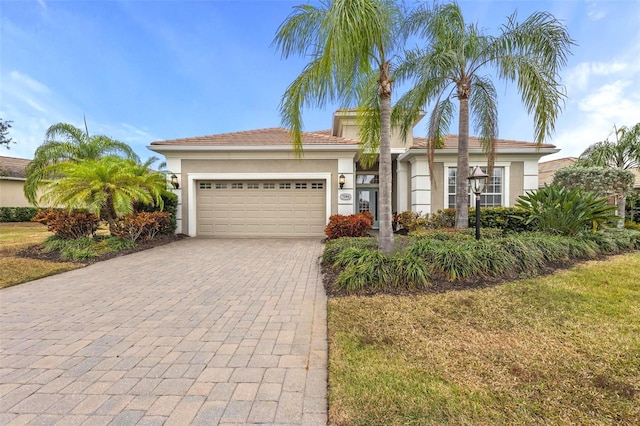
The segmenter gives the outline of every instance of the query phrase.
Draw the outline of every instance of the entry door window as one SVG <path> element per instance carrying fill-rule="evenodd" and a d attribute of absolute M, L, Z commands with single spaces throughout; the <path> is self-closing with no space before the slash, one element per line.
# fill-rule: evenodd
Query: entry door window
<path fill-rule="evenodd" d="M 378 217 L 378 189 L 369 188 L 365 189 L 357 189 L 357 207 L 359 213 L 368 212 L 372 214 L 374 218 L 373 227 L 376 228 L 379 226 Z"/>

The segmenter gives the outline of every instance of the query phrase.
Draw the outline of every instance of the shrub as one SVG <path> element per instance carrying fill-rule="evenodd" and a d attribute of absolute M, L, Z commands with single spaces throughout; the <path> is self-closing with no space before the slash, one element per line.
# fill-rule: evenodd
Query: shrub
<path fill-rule="evenodd" d="M 327 241 L 325 247 L 322 258 L 322 263 L 326 265 L 335 263 L 338 254 L 344 250 L 350 247 L 366 248 L 373 249 L 377 248 L 377 240 L 374 238 L 370 238 L 352 237 L 354 238 L 346 237 Z"/>
<path fill-rule="evenodd" d="M 473 277 L 480 277 L 486 275 L 482 267 L 482 263 L 477 255 L 473 241 L 466 242 L 448 242 L 437 248 L 435 252 L 435 256 L 433 266 L 435 272 L 442 274 L 449 281 L 455 281 L 462 279 Z"/>
<path fill-rule="evenodd" d="M 449 209 L 439 210 L 435 213 L 431 214 L 429 218 L 429 227 L 434 228 L 451 228 L 455 227 L 456 215 L 456 211 L 452 208 L 447 208 Z"/>
<path fill-rule="evenodd" d="M 502 229 L 506 232 L 524 232 L 533 231 L 534 227 L 528 222 L 529 216 L 529 212 L 517 207 L 483 207 L 480 209 L 481 229 L 488 228 Z M 469 208 L 469 228 L 475 227 L 475 208 Z"/>
<path fill-rule="evenodd" d="M 342 215 L 338 214 L 330 216 L 329 223 L 325 229 L 325 234 L 329 240 L 345 237 L 362 237 L 367 236 L 367 232 L 371 229 L 373 221 L 373 215 L 369 212 L 348 215 Z"/>
<path fill-rule="evenodd" d="M 170 226 L 170 217 L 169 213 L 156 211 L 157 212 L 136 212 L 125 216 L 119 219 L 114 232 L 114 236 L 134 242 L 140 239 L 145 240 L 150 240 L 160 233 L 166 233 Z"/>
<path fill-rule="evenodd" d="M 80 261 L 95 257 L 98 255 L 93 238 L 88 236 L 81 237 L 73 239 L 64 238 L 56 236 L 50 236 L 43 244 L 46 252 L 58 251 L 63 260 Z"/>
<path fill-rule="evenodd" d="M 159 233 L 167 236 L 175 233 L 177 226 L 177 216 L 178 199 L 177 195 L 170 192 L 166 192 L 160 195 L 163 201 L 163 207 L 161 210 L 159 206 L 152 204 L 137 204 L 135 207 L 135 211 L 140 212 L 147 212 L 149 213 L 162 211 L 170 215 L 170 221 L 168 226 Z"/>
<path fill-rule="evenodd" d="M 38 209 L 34 207 L 0 207 L 0 222 L 27 222 L 31 220 L 36 214 Z"/>
<path fill-rule="evenodd" d="M 601 225 L 616 217 L 611 214 L 617 207 L 608 205 L 607 199 L 598 197 L 594 194 L 577 189 L 567 189 L 563 187 L 551 186 L 546 186 L 535 192 L 529 192 L 518 199 L 516 206 L 528 211 L 531 216 L 524 222 L 528 224 L 534 223 L 538 230 L 546 233 L 564 235 L 576 235 L 589 229 L 595 232 Z"/>
<path fill-rule="evenodd" d="M 98 228 L 100 220 L 97 215 L 80 210 L 64 210 L 44 209 L 39 211 L 31 220 L 35 222 L 41 223 L 47 226 L 48 231 L 53 232 L 56 236 L 66 239 L 74 239 L 92 235 L 95 233 Z"/>
<path fill-rule="evenodd" d="M 336 263 L 344 268 L 339 275 L 335 283 L 338 288 L 350 292 L 360 290 L 366 288 L 377 288 L 383 286 L 391 280 L 392 274 L 391 262 L 388 256 L 376 250 L 363 249 L 357 248 L 348 248 L 338 255 Z"/>
<path fill-rule="evenodd" d="M 393 267 L 391 283 L 395 288 L 421 289 L 430 286 L 430 266 L 424 259 L 414 255 L 397 253 L 393 259 Z"/>

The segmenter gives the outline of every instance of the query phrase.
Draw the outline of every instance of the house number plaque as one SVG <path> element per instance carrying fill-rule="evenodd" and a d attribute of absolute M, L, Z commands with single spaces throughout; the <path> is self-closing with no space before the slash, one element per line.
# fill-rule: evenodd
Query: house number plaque
<path fill-rule="evenodd" d="M 347 201 L 351 200 L 352 199 L 352 195 L 349 193 L 344 193 L 340 194 L 340 200 Z"/>

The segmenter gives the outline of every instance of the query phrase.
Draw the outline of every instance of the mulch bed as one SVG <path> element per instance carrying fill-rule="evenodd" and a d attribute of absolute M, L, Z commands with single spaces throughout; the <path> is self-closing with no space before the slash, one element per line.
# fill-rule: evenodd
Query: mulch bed
<path fill-rule="evenodd" d="M 77 263 L 90 264 L 114 258 L 149 249 L 160 246 L 189 237 L 183 234 L 176 234 L 172 235 L 159 235 L 151 240 L 137 242 L 135 247 L 120 251 L 108 253 L 81 261 L 74 262 Z M 42 245 L 34 245 L 18 251 L 15 256 L 55 262 L 68 262 L 70 261 L 62 258 L 60 252 L 56 251 L 47 253 Z"/>

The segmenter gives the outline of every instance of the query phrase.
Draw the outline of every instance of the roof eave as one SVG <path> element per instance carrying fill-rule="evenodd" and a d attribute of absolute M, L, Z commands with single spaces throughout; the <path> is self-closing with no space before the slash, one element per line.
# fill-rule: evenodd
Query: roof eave
<path fill-rule="evenodd" d="M 505 154 L 534 155 L 538 155 L 543 156 L 553 154 L 559 152 L 560 148 L 543 147 L 539 148 L 531 147 L 521 148 L 510 147 L 506 148 L 496 148 L 496 155 Z M 401 161 L 405 160 L 417 155 L 426 155 L 428 149 L 424 148 L 411 148 L 399 157 L 400 162 Z M 435 155 L 458 155 L 458 149 L 452 149 L 442 148 L 435 150 Z M 485 151 L 481 149 L 469 149 L 469 154 L 487 155 Z"/>
<path fill-rule="evenodd" d="M 257 145 L 249 145 L 241 146 L 237 145 L 231 146 L 191 145 L 182 144 L 178 145 L 151 145 L 147 146 L 148 149 L 158 153 L 166 152 L 189 151 L 244 151 L 261 151 L 274 152 L 293 151 L 292 145 L 279 145 L 273 146 Z M 303 151 L 357 151 L 360 147 L 356 144 L 346 144 L 344 145 L 307 145 L 303 146 Z"/>

